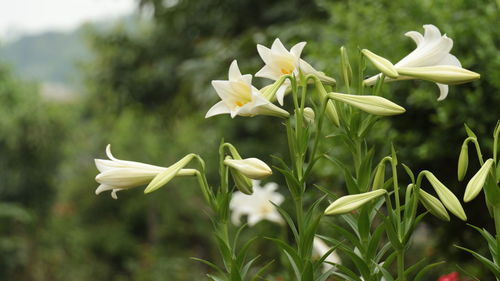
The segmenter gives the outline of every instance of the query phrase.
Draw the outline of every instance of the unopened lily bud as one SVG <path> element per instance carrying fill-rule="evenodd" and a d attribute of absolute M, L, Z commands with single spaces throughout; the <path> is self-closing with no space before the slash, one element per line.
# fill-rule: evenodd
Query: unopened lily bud
<path fill-rule="evenodd" d="M 244 175 L 238 170 L 233 168 L 230 168 L 230 172 L 236 186 L 238 190 L 245 194 L 249 195 L 253 193 L 253 185 L 251 179 Z M 228 155 L 226 159 L 227 160 L 231 159 Z"/>
<path fill-rule="evenodd" d="M 319 96 L 320 100 L 322 104 L 326 101 L 327 102 L 326 109 L 326 114 L 330 121 L 334 123 L 334 125 L 338 127 L 340 124 L 340 120 L 334 104 L 331 100 L 327 100 L 328 96 L 328 95 L 324 87 L 320 81 L 316 81 L 316 86 Z"/>
<path fill-rule="evenodd" d="M 372 191 L 353 195 L 348 195 L 341 197 L 336 200 L 323 212 L 327 215 L 335 215 L 347 213 L 352 211 L 360 207 L 368 202 L 381 196 L 387 193 L 387 191 L 383 189 L 380 189 Z"/>
<path fill-rule="evenodd" d="M 352 79 L 352 69 L 350 64 L 349 61 L 347 52 L 344 46 L 343 45 L 340 49 L 341 63 L 341 67 L 342 75 L 346 84 L 347 85 L 351 85 Z"/>
<path fill-rule="evenodd" d="M 450 221 L 450 219 L 449 215 L 444 206 L 439 199 L 426 192 L 421 189 L 419 189 L 419 199 L 421 203 L 422 201 L 423 206 L 433 215 L 442 220 L 446 221 Z"/>
<path fill-rule="evenodd" d="M 468 219 L 459 201 L 455 195 L 443 184 L 434 176 L 431 172 L 425 171 L 425 174 L 428 180 L 431 184 L 436 192 L 439 198 L 444 205 L 449 211 L 462 220 L 465 221 Z"/>
<path fill-rule="evenodd" d="M 373 190 L 376 190 L 382 188 L 384 184 L 385 180 L 385 165 L 382 161 L 380 164 L 378 164 L 376 172 L 374 177 L 373 184 Z"/>
<path fill-rule="evenodd" d="M 309 124 L 314 124 L 315 118 L 315 113 L 313 109 L 309 107 L 305 107 L 307 108 L 304 108 L 303 113 L 304 121 Z"/>
<path fill-rule="evenodd" d="M 374 65 L 377 69 L 387 76 L 391 78 L 395 78 L 399 77 L 398 72 L 393 64 L 388 60 L 382 57 L 377 55 L 370 51 L 366 49 L 362 49 L 362 54 L 368 58 Z"/>
<path fill-rule="evenodd" d="M 468 202 L 474 199 L 479 193 L 482 189 L 484 185 L 489 172 L 494 162 L 494 160 L 490 158 L 483 165 L 480 169 L 471 179 L 467 185 L 464 196 L 463 200 L 465 201 L 463 202 Z"/>
<path fill-rule="evenodd" d="M 180 160 L 157 175 L 153 178 L 144 191 L 144 193 L 150 193 L 156 190 L 165 185 L 175 177 L 196 155 L 194 154 L 188 154 Z"/>
<path fill-rule="evenodd" d="M 460 67 L 449 65 L 436 65 L 438 66 L 414 67 L 396 67 L 397 70 L 400 75 L 412 77 L 444 84 L 458 84 L 470 82 L 476 80 L 480 78 L 480 74 L 474 72 Z"/>
<path fill-rule="evenodd" d="M 346 103 L 366 112 L 371 114 L 383 116 L 388 116 L 400 114 L 404 113 L 405 109 L 391 101 L 386 99 L 379 96 L 363 95 L 355 95 L 336 93 L 328 93 L 328 97 L 335 100 Z"/>
<path fill-rule="evenodd" d="M 457 172 L 458 180 L 462 181 L 467 171 L 468 165 L 468 143 L 466 139 L 462 145 L 461 150 L 459 155 Z"/>
<path fill-rule="evenodd" d="M 237 170 L 247 177 L 251 179 L 262 179 L 271 175 L 272 171 L 270 167 L 264 162 L 256 158 L 247 158 L 239 160 L 235 159 L 225 159 L 224 164 L 232 168 Z"/>

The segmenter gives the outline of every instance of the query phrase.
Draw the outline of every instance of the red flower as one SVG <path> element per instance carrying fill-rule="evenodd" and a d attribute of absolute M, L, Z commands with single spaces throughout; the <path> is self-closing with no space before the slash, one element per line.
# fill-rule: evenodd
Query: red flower
<path fill-rule="evenodd" d="M 438 281 L 459 281 L 459 276 L 458 272 L 452 272 L 452 273 L 445 275 L 439 277 Z"/>

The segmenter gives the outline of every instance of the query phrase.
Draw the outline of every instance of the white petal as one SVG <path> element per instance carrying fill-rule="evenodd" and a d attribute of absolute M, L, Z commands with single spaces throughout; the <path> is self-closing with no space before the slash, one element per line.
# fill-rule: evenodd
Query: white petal
<path fill-rule="evenodd" d="M 299 67 L 303 73 L 305 75 L 312 74 L 317 75 L 318 73 L 319 72 L 315 69 L 308 63 L 305 60 L 301 59 L 299 61 Z"/>
<path fill-rule="evenodd" d="M 117 194 L 115 194 L 119 191 L 124 190 L 122 189 L 113 189 L 111 193 L 112 198 L 116 200 L 118 199 Z"/>
<path fill-rule="evenodd" d="M 272 222 L 279 223 L 277 224 L 282 224 L 284 221 L 282 217 L 281 216 L 278 211 L 275 211 L 271 212 L 266 215 L 266 219 Z"/>
<path fill-rule="evenodd" d="M 298 58 L 300 58 L 301 54 L 301 53 L 303 49 L 307 43 L 305 42 L 300 42 L 295 45 L 290 49 L 290 53 L 297 57 Z"/>
<path fill-rule="evenodd" d="M 257 46 L 257 50 L 261 58 L 264 62 L 266 65 L 271 63 L 271 50 L 268 48 L 262 45 L 258 44 Z"/>
<path fill-rule="evenodd" d="M 439 61 L 437 65 L 450 65 L 459 67 L 463 67 L 462 66 L 459 60 L 454 55 L 450 54 L 447 54 L 440 62 Z"/>
<path fill-rule="evenodd" d="M 440 38 L 441 37 L 441 33 L 439 29 L 435 26 L 431 24 L 428 24 L 423 26 L 424 30 L 424 36 L 425 40 L 436 40 Z"/>
<path fill-rule="evenodd" d="M 252 75 L 250 74 L 244 74 L 246 75 L 242 75 L 240 79 L 245 83 L 249 85 L 250 86 L 251 86 L 252 80 Z"/>
<path fill-rule="evenodd" d="M 276 93 L 276 97 L 278 101 L 278 103 L 282 106 L 283 106 L 285 93 L 288 86 L 287 84 L 286 86 L 284 82 L 278 89 Z"/>
<path fill-rule="evenodd" d="M 276 38 L 273 43 L 271 47 L 271 50 L 280 53 L 282 55 L 288 55 L 289 53 L 289 52 L 284 46 L 280 40 L 279 38 Z"/>
<path fill-rule="evenodd" d="M 259 77 L 266 78 L 273 80 L 278 80 L 280 76 L 280 73 L 276 73 L 271 67 L 266 64 L 266 65 L 259 70 L 255 75 L 255 77 Z"/>
<path fill-rule="evenodd" d="M 232 96 L 232 91 L 231 82 L 226 80 L 213 80 L 212 83 L 212 85 L 216 91 L 219 97 L 224 101 L 231 98 Z"/>
<path fill-rule="evenodd" d="M 410 31 L 405 33 L 405 36 L 410 37 L 416 44 L 418 46 L 423 42 L 424 38 L 421 33 L 420 33 L 416 31 Z"/>
<path fill-rule="evenodd" d="M 241 224 L 241 220 L 240 219 L 242 214 L 241 213 L 237 211 L 233 211 L 231 215 L 231 222 L 235 225 L 237 226 Z"/>
<path fill-rule="evenodd" d="M 438 101 L 442 101 L 443 100 L 447 97 L 449 88 L 448 85 L 436 83 L 436 84 L 439 88 L 440 92 L 440 97 L 439 95 Z"/>
<path fill-rule="evenodd" d="M 102 184 L 101 183 L 95 191 L 96 196 L 97 195 L 105 191 L 106 191 L 114 189 L 114 187 L 110 185 Z"/>
<path fill-rule="evenodd" d="M 111 144 L 108 144 L 106 147 L 106 155 L 107 155 L 109 159 L 114 160 L 115 160 L 115 161 L 119 159 L 117 159 L 112 155 L 111 150 Z"/>
<path fill-rule="evenodd" d="M 257 223 L 263 219 L 261 214 L 259 213 L 252 213 L 254 214 L 249 214 L 248 217 L 247 221 L 249 226 L 253 226 Z"/>
<path fill-rule="evenodd" d="M 242 75 L 238 67 L 237 61 L 235 60 L 233 60 L 230 66 L 228 76 L 229 76 L 229 80 L 236 80 L 240 79 Z"/>
<path fill-rule="evenodd" d="M 224 101 L 220 101 L 210 108 L 208 112 L 206 114 L 205 118 L 208 118 L 217 115 L 223 114 L 227 114 L 231 112 L 230 108 L 228 107 Z"/>

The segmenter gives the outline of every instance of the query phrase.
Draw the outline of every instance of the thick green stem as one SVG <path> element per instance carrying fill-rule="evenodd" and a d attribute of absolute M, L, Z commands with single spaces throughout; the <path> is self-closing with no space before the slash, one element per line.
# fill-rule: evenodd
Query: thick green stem
<path fill-rule="evenodd" d="M 404 262 L 405 252 L 404 247 L 398 251 L 397 262 L 398 277 L 397 280 L 400 281 L 404 281 L 406 280 L 404 272 L 405 272 L 405 267 Z"/>

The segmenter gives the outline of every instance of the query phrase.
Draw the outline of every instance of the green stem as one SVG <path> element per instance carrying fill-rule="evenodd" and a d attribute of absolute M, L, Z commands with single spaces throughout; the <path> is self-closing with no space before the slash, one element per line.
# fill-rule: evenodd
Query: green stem
<path fill-rule="evenodd" d="M 405 267 L 404 262 L 405 252 L 404 247 L 398 251 L 397 261 L 398 279 L 396 280 L 400 281 L 404 281 L 406 280 L 404 272 L 405 272 Z"/>
<path fill-rule="evenodd" d="M 401 242 L 404 235 L 404 234 L 402 230 L 401 215 L 401 210 L 400 199 L 398 182 L 397 169 L 395 161 L 392 161 L 391 163 L 393 178 L 393 185 L 395 197 L 396 210 L 396 214 L 398 223 L 397 228 L 400 240 Z"/>

